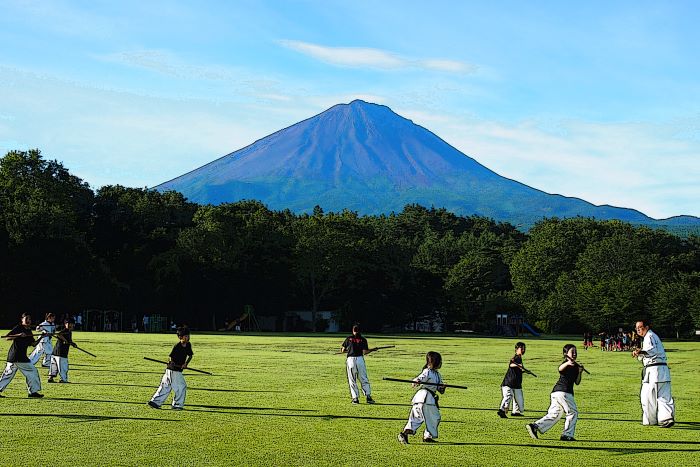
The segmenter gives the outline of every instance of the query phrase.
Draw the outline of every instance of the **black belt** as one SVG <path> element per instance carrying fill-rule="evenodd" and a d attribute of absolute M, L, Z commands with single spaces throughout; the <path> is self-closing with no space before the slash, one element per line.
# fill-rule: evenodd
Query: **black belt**
<path fill-rule="evenodd" d="M 421 388 L 424 389 L 430 393 L 433 397 L 435 401 L 435 405 L 439 410 L 439 395 L 436 394 L 435 391 L 432 390 L 425 387 Z"/>

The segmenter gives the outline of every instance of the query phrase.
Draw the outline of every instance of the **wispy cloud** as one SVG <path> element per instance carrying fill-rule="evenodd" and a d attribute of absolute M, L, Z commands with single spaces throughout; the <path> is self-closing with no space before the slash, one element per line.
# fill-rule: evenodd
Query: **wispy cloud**
<path fill-rule="evenodd" d="M 445 72 L 466 74 L 475 72 L 477 69 L 476 65 L 460 61 L 433 58 L 427 59 L 421 59 L 406 57 L 380 49 L 355 47 L 332 47 L 294 40 L 282 40 L 278 42 L 283 46 L 326 63 L 337 66 L 359 68 L 369 68 L 385 70 L 394 70 L 412 68 Z"/>
<path fill-rule="evenodd" d="M 198 65 L 189 63 L 170 51 L 155 49 L 141 49 L 94 56 L 98 60 L 144 69 L 179 78 L 196 79 L 202 79 L 214 81 L 228 81 L 242 78 L 241 73 L 237 70 L 231 67 L 211 65 Z"/>
<path fill-rule="evenodd" d="M 477 119 L 467 120 L 461 118 L 396 108 L 399 113 L 432 130 L 449 143 L 484 165 L 502 175 L 547 192 L 577 197 L 599 205 L 606 204 L 637 209 L 655 218 L 664 218 L 681 214 L 699 215 L 697 201 L 700 197 L 700 166 L 697 162 L 697 154 L 700 150 L 700 141 L 691 138 L 683 139 L 673 138 L 679 129 L 688 126 L 678 122 L 663 124 L 632 122 L 603 123 L 574 120 L 559 121 L 553 128 L 551 121 L 542 126 L 540 121 L 530 120 L 511 124 Z"/>

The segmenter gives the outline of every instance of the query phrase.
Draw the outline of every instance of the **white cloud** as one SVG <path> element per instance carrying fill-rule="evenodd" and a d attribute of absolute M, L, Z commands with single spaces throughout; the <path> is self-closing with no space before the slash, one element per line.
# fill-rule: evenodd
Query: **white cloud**
<path fill-rule="evenodd" d="M 700 215 L 700 166 L 696 155 L 700 153 L 700 140 L 696 137 L 697 119 L 677 120 L 664 125 L 631 122 L 601 123 L 576 120 L 527 120 L 511 124 L 447 112 L 444 99 L 432 99 L 427 107 L 401 90 L 382 90 L 369 87 L 363 92 L 283 92 L 276 80 L 252 77 L 233 83 L 238 90 L 245 90 L 250 96 L 237 96 L 237 100 L 185 99 L 103 89 L 0 66 L 0 108 L 3 115 L 13 117 L 0 119 L 0 148 L 11 149 L 40 148 L 48 158 L 61 160 L 74 173 L 95 186 L 118 183 L 133 186 L 152 186 L 193 169 L 341 102 L 349 102 L 356 98 L 388 105 L 396 112 L 433 132 L 463 152 L 499 174 L 547 192 L 579 197 L 596 204 L 609 204 L 637 209 L 658 219 L 681 214 Z"/>
<path fill-rule="evenodd" d="M 471 73 L 477 70 L 475 65 L 458 61 L 442 59 L 416 59 L 408 58 L 376 48 L 346 47 L 332 47 L 292 40 L 282 40 L 278 42 L 283 46 L 329 64 L 338 66 L 358 68 L 370 68 L 386 70 L 395 70 L 409 68 L 413 68 L 454 73 Z"/>
<path fill-rule="evenodd" d="M 189 63 L 170 51 L 155 49 L 141 49 L 94 56 L 98 60 L 154 71 L 166 75 L 187 79 L 200 79 L 212 81 L 232 81 L 247 78 L 244 72 L 231 67 L 211 65 L 197 65 Z"/>
<path fill-rule="evenodd" d="M 558 122 L 554 133 L 548 124 L 544 129 L 535 121 L 523 121 L 513 124 L 475 119 L 469 120 L 443 114 L 427 114 L 422 111 L 402 110 L 402 115 L 427 128 L 458 149 L 499 174 L 547 192 L 577 197 L 598 205 L 606 204 L 637 209 L 655 218 L 663 218 L 684 214 L 699 216 L 700 184 L 700 165 L 696 156 L 700 151 L 700 141 L 689 139 L 680 140 L 672 138 L 678 131 L 678 124 L 621 123 L 601 123 L 572 120 Z"/>

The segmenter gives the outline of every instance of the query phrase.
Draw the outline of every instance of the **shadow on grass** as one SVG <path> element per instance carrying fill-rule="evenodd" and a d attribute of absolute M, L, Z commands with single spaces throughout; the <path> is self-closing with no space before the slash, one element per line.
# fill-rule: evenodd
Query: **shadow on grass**
<path fill-rule="evenodd" d="M 476 411 L 490 411 L 497 412 L 497 407 L 487 408 L 465 407 L 460 407 L 440 405 L 441 409 L 461 410 Z M 510 416 L 507 418 L 513 418 L 519 420 L 525 420 L 529 418 L 535 419 L 540 418 L 540 415 L 533 415 L 536 414 L 546 414 L 548 411 L 529 411 L 534 414 L 531 416 L 517 417 Z M 374 405 L 383 406 L 411 407 L 411 404 L 403 404 L 381 403 L 378 402 Z M 587 414 L 604 415 L 627 415 L 626 413 L 604 412 L 586 412 Z M 609 420 L 607 419 L 595 419 L 585 417 L 589 420 Z"/>
<path fill-rule="evenodd" d="M 268 407 L 256 407 L 234 406 L 221 406 L 207 405 L 187 404 L 186 407 L 206 408 L 227 410 L 278 411 L 303 412 L 317 412 L 317 410 L 309 409 L 284 408 Z M 137 405 L 147 407 L 147 401 L 120 401 L 108 400 L 88 399 L 72 398 L 48 397 L 43 400 L 56 401 L 81 402 L 90 402 L 101 403 L 118 404 Z M 224 413 L 232 413 L 230 412 L 221 412 Z M 302 415 L 294 415 L 297 416 L 304 416 Z"/>
<path fill-rule="evenodd" d="M 369 420 L 392 421 L 398 421 L 405 422 L 406 417 L 387 417 L 367 416 L 345 415 L 321 414 L 300 414 L 247 412 L 245 411 L 233 412 L 217 410 L 198 410 L 197 412 L 217 413 L 241 415 L 250 415 L 272 417 L 296 417 L 321 419 L 329 421 L 349 419 L 352 420 Z M 302 409 L 287 409 L 239 408 L 243 410 L 284 410 L 297 411 Z M 462 424 L 467 422 L 447 420 L 449 421 L 442 421 L 441 424 Z M 207 407 L 205 406 L 188 406 L 191 407 Z"/>
<path fill-rule="evenodd" d="M 159 372 L 151 371 L 144 371 L 128 370 L 110 369 L 104 368 L 106 369 L 99 369 L 89 368 L 91 369 L 83 368 L 77 368 L 73 369 L 71 364 L 71 372 L 82 372 L 86 371 L 91 372 L 93 371 L 98 372 L 123 373 L 148 374 L 157 374 L 162 375 L 165 371 L 157 371 Z M 188 374 L 188 377 L 197 376 L 192 374 Z"/>
<path fill-rule="evenodd" d="M 603 443 L 638 444 L 677 444 L 696 445 L 700 445 L 700 441 L 664 440 L 597 440 L 593 441 L 587 440 L 584 442 Z"/>
<path fill-rule="evenodd" d="M 286 391 L 261 390 L 228 389 L 208 388 L 203 388 L 189 387 L 188 385 L 187 391 L 227 392 L 238 393 L 282 393 Z M 70 384 L 78 385 L 101 386 L 114 386 L 135 387 L 150 388 L 155 390 L 158 387 L 154 385 L 142 385 L 119 383 L 98 383 L 78 382 L 74 382 Z"/>
<path fill-rule="evenodd" d="M 696 430 L 700 430 L 700 422 L 680 422 L 676 421 L 675 423 L 675 427 L 670 429 Z"/>
<path fill-rule="evenodd" d="M 73 414 L 56 414 L 34 413 L 32 414 L 23 413 L 19 414 L 0 414 L 0 417 L 56 417 L 64 419 L 72 420 L 76 422 L 111 421 L 109 420 L 128 420 L 151 421 L 178 422 L 180 420 L 171 420 L 147 417 L 134 417 L 112 416 L 85 415 Z"/>
<path fill-rule="evenodd" d="M 599 451 L 604 451 L 613 454 L 623 455 L 632 454 L 657 453 L 670 452 L 696 452 L 700 453 L 700 449 L 684 448 L 667 448 L 661 447 L 657 448 L 615 447 L 601 447 L 588 445 L 588 443 L 594 443 L 602 441 L 576 441 L 576 444 L 559 444 L 555 445 L 547 444 L 524 444 L 502 443 L 439 442 L 434 444 L 420 443 L 421 445 L 430 446 L 462 446 L 485 447 L 528 448 L 566 450 Z M 624 441 L 603 441 L 608 442 L 629 443 L 633 444 L 639 442 L 636 440 L 626 440 Z M 675 442 L 669 441 L 658 441 L 657 444 L 672 444 Z"/>

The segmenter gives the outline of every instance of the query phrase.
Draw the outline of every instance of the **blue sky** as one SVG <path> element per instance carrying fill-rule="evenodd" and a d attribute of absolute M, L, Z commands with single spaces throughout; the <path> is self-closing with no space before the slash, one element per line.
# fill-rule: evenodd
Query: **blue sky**
<path fill-rule="evenodd" d="M 462 1 L 172 1 L 0 1 L 0 150 L 40 148 L 46 157 L 59 160 L 94 188 L 110 183 L 140 187 L 157 185 L 336 104 L 358 98 L 385 105 L 428 129 L 496 172 L 547 192 L 579 197 L 594 203 L 631 207 L 657 218 L 683 214 L 700 215 L 700 32 L 700 5 L 691 1 L 490 2 Z"/>

